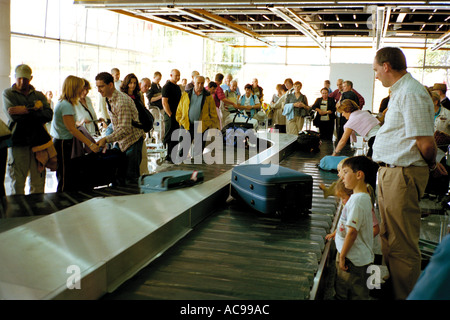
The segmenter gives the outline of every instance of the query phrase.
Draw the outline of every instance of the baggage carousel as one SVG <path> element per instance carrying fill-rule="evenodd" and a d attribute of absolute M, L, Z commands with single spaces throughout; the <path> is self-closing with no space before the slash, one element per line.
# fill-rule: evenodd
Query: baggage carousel
<path fill-rule="evenodd" d="M 319 287 L 329 248 L 324 239 L 325 235 L 332 229 L 336 219 L 337 203 L 334 196 L 324 200 L 322 191 L 318 187 L 320 183 L 330 184 L 337 178 L 336 174 L 319 170 L 316 166 L 320 157 L 326 154 L 330 146 L 325 144 L 320 154 L 305 154 L 296 151 L 281 161 L 280 165 L 304 172 L 313 176 L 313 204 L 310 213 L 281 217 L 264 215 L 252 210 L 242 201 L 230 198 L 174 246 L 111 294 L 106 295 L 103 299 L 165 299 L 188 300 L 234 299 L 283 300 L 313 299 L 320 294 Z"/>
<path fill-rule="evenodd" d="M 295 150 L 296 136 L 284 134 L 271 134 L 263 138 L 271 143 L 253 155 L 247 151 L 243 162 L 236 159 L 230 163 L 208 165 L 204 163 L 183 163 L 179 165 L 162 165 L 158 170 L 203 170 L 206 181 L 196 186 L 154 194 L 140 194 L 138 185 L 110 188 L 100 188 L 88 193 L 52 193 L 37 195 L 7 197 L 0 222 L 0 299 L 181 299 L 186 300 L 209 299 L 314 299 L 319 295 L 330 245 L 323 239 L 336 225 L 337 202 L 334 196 L 324 200 L 322 192 L 318 187 L 320 183 L 331 184 L 337 177 L 336 173 L 319 170 L 316 165 L 324 155 L 331 154 L 333 147 L 331 142 L 323 142 L 320 153 L 306 153 Z M 313 176 L 313 204 L 310 213 L 282 217 L 261 215 L 236 199 L 229 197 L 231 169 L 240 163 L 277 163 Z"/>

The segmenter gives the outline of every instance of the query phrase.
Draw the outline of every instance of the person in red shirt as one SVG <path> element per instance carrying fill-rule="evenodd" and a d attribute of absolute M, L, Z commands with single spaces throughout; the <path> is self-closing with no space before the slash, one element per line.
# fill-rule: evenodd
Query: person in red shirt
<path fill-rule="evenodd" d="M 237 108 L 237 104 L 231 100 L 227 99 L 222 88 L 220 87 L 223 81 L 224 77 L 224 75 L 220 73 L 217 73 L 215 77 L 215 82 L 217 85 L 217 87 L 213 96 L 215 103 L 217 111 L 217 113 L 219 117 L 220 124 L 220 128 L 222 128 L 222 119 L 220 109 L 220 103 L 222 102 L 225 104 L 229 105 L 233 105 L 234 108 Z"/>

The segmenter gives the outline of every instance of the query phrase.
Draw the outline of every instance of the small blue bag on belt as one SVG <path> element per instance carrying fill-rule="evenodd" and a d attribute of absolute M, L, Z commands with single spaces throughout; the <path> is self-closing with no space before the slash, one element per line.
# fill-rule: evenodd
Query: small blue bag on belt
<path fill-rule="evenodd" d="M 184 187 L 192 186 L 203 181 L 204 179 L 203 171 L 177 170 L 172 171 L 162 172 L 153 174 L 143 175 L 139 177 L 138 184 L 140 189 L 140 193 L 149 193 L 158 192 L 176 189 Z"/>
<path fill-rule="evenodd" d="M 324 156 L 320 161 L 318 167 L 323 170 L 330 171 L 337 171 L 338 164 L 344 159 L 349 158 L 346 156 L 336 156 L 326 155 L 328 156 Z"/>

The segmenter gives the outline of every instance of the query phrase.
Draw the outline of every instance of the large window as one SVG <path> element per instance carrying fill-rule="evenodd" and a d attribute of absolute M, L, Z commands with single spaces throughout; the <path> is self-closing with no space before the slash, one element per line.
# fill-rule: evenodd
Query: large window
<path fill-rule="evenodd" d="M 302 91 L 312 103 L 330 74 L 330 63 L 356 63 L 371 64 L 375 53 L 374 48 L 361 46 L 357 38 L 341 39 L 326 39 L 327 50 L 320 49 L 316 43 L 305 37 L 288 37 L 276 42 L 286 44 L 279 47 L 268 47 L 256 40 L 237 36 L 212 41 L 110 11 L 99 9 L 86 9 L 82 6 L 73 4 L 73 0 L 13 0 L 11 4 L 12 53 L 11 57 L 12 63 L 11 70 L 20 63 L 29 63 L 34 73 L 33 84 L 39 91 L 54 90 L 56 97 L 66 76 L 72 74 L 85 78 L 95 87 L 94 78 L 97 73 L 116 67 L 120 69 L 122 78 L 129 73 L 135 73 L 138 78 L 148 77 L 152 80 L 155 70 L 163 74 L 162 84 L 166 82 L 172 69 L 180 69 L 181 78 L 191 79 L 191 71 L 196 70 L 213 80 L 216 73 L 231 74 L 236 78 L 242 91 L 245 84 L 256 78 L 265 90 L 266 103 L 275 92 L 275 85 L 289 78 L 303 83 Z M 423 84 L 430 86 L 438 82 L 449 83 L 450 51 L 444 50 L 436 51 L 404 48 L 409 70 Z M 387 96 L 388 90 L 375 80 L 373 101 L 366 101 L 366 106 L 377 112 L 381 99 Z M 94 102 L 99 100 L 95 89 L 90 94 Z M 276 40 L 268 36 L 267 41 Z M 421 42 L 417 40 L 418 48 Z"/>
<path fill-rule="evenodd" d="M 139 79 L 146 77 L 152 79 L 155 71 L 160 71 L 163 75 L 163 84 L 169 77 L 171 69 L 176 68 L 180 70 L 182 78 L 190 79 L 191 70 L 203 71 L 203 39 L 137 19 L 121 15 L 108 10 L 86 9 L 82 6 L 74 5 L 72 0 L 13 0 L 11 4 L 11 29 L 12 33 L 11 46 L 11 71 L 19 64 L 27 62 L 33 70 L 33 85 L 40 91 L 52 90 L 56 101 L 63 82 L 68 75 L 75 75 L 87 79 L 93 88 L 89 95 L 97 105 L 98 95 L 95 89 L 95 77 L 97 73 L 116 67 L 120 69 L 122 78 L 129 73 L 134 73 Z"/>

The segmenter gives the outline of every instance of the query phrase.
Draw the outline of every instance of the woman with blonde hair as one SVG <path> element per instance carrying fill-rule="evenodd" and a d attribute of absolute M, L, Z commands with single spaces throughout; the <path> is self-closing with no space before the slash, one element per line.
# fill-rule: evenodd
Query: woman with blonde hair
<path fill-rule="evenodd" d="M 369 150 L 367 156 L 372 157 L 372 146 L 374 142 L 376 134 L 380 127 L 380 122 L 369 112 L 365 110 L 360 110 L 356 102 L 350 99 L 346 99 L 341 101 L 337 109 L 347 120 L 344 126 L 344 132 L 332 155 L 335 156 L 344 148 L 349 138 L 352 137 L 352 141 L 356 142 L 356 137 L 355 133 L 363 137 L 364 141 L 368 141 Z"/>
<path fill-rule="evenodd" d="M 91 99 L 87 96 L 91 88 L 89 81 L 83 78 L 84 84 L 82 92 L 81 92 L 79 101 L 75 107 L 75 119 L 77 127 L 84 126 L 91 136 L 100 136 L 100 132 L 96 121 L 103 120 L 104 119 L 98 119 L 92 103 Z"/>
<path fill-rule="evenodd" d="M 61 96 L 55 107 L 51 128 L 51 134 L 57 154 L 58 167 L 56 172 L 58 183 L 57 191 L 61 192 L 69 190 L 74 187 L 72 173 L 71 162 L 71 158 L 73 142 L 74 137 L 84 143 L 88 148 L 94 152 L 99 152 L 99 147 L 78 130 L 75 123 L 75 107 L 78 103 L 85 84 L 84 80 L 78 77 L 70 75 L 65 80 L 63 84 Z"/>

